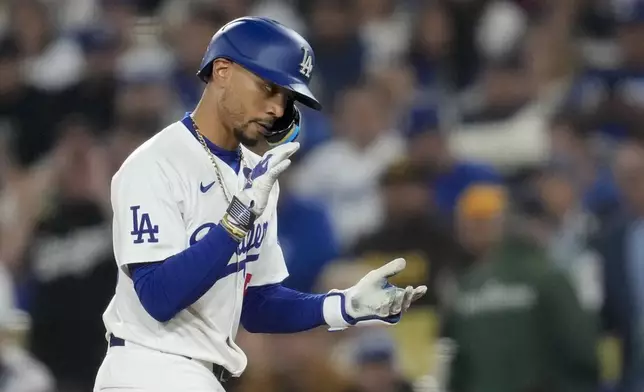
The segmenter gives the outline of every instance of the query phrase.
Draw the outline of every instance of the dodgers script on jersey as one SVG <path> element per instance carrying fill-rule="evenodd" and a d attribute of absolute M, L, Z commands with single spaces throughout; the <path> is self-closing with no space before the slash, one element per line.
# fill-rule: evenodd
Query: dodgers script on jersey
<path fill-rule="evenodd" d="M 162 261 L 182 251 L 198 241 L 221 220 L 229 203 L 217 181 L 217 176 L 209 157 L 199 142 L 182 122 L 178 121 L 164 129 L 137 149 L 125 162 L 113 178 L 111 200 L 114 212 L 113 223 L 113 236 L 115 255 L 119 270 L 116 292 L 103 317 L 107 332 L 132 343 L 165 353 L 175 354 L 222 365 L 235 375 L 242 374 L 248 359 L 234 341 L 238 329 L 244 294 L 247 287 L 278 283 L 288 276 L 282 252 L 277 241 L 276 207 L 279 190 L 277 183 L 272 189 L 266 210 L 254 221 L 254 227 L 240 244 L 228 263 L 223 276 L 198 300 L 166 323 L 158 322 L 147 313 L 138 298 L 127 265 Z M 243 169 L 258 165 L 260 157 L 242 146 L 242 168 L 238 173 L 216 156 L 226 188 L 233 191 L 242 187 L 250 170 Z"/>

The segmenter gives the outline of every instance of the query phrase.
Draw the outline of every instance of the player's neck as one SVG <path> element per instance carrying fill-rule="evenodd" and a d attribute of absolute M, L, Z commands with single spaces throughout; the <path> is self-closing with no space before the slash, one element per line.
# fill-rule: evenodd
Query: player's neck
<path fill-rule="evenodd" d="M 219 147 L 226 150 L 233 151 L 239 147 L 239 141 L 234 137 L 233 133 L 228 131 L 220 121 L 217 111 L 212 109 L 216 105 L 212 105 L 206 102 L 208 96 L 204 95 L 193 112 L 192 116 L 198 128 L 200 133 L 214 144 Z"/>

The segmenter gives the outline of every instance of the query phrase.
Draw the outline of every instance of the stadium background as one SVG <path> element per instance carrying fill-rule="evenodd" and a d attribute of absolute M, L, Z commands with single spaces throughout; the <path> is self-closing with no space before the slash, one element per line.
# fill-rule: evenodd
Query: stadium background
<path fill-rule="evenodd" d="M 569 279 L 583 308 L 594 315 L 601 333 L 596 342 L 601 379 L 596 390 L 610 391 L 633 370 L 644 365 L 624 347 L 638 349 L 635 322 L 644 311 L 644 255 L 624 238 L 644 238 L 637 224 L 644 200 L 644 150 L 640 144 L 644 113 L 644 2 L 637 0 L 103 0 L 0 0 L 0 210 L 1 310 L 0 380 L 19 379 L 35 391 L 87 392 L 106 349 L 101 314 L 113 293 L 115 278 L 110 229 L 109 180 L 122 161 L 140 143 L 193 108 L 204 86 L 194 76 L 210 36 L 226 21 L 247 14 L 270 16 L 301 32 L 312 43 L 317 59 L 312 88 L 326 107 L 321 114 L 303 108 L 302 146 L 295 165 L 285 174 L 278 231 L 291 274 L 286 284 L 302 290 L 320 291 L 352 285 L 363 272 L 396 256 L 406 256 L 410 266 L 395 284 L 430 284 L 430 295 L 394 328 L 328 333 L 322 329 L 289 336 L 239 334 L 251 361 L 247 372 L 231 391 L 356 391 L 431 390 L 449 364 L 438 344 L 442 313 L 455 277 L 467 267 L 467 256 L 454 233 L 455 219 L 489 219 L 507 209 L 517 231 L 537 242 Z M 493 197 L 501 186 L 509 197 Z"/>

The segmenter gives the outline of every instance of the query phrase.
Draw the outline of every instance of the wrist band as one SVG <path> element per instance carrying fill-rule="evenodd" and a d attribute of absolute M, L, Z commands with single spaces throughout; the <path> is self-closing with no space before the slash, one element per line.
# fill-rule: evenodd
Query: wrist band
<path fill-rule="evenodd" d="M 255 214 L 250 209 L 250 208 L 243 203 L 235 196 L 234 196 L 224 216 L 221 221 L 222 226 L 227 230 L 232 237 L 239 241 L 241 241 L 252 228 L 255 220 Z"/>
<path fill-rule="evenodd" d="M 246 235 L 247 231 L 241 228 L 231 221 L 232 220 L 228 214 L 225 214 L 220 223 L 223 228 L 227 231 L 232 238 L 239 242 L 241 242 Z"/>
<path fill-rule="evenodd" d="M 234 196 L 226 212 L 233 220 L 240 228 L 246 231 L 250 231 L 254 224 L 255 219 L 255 215 L 252 211 L 249 206 L 247 206 L 238 199 L 237 196 Z"/>

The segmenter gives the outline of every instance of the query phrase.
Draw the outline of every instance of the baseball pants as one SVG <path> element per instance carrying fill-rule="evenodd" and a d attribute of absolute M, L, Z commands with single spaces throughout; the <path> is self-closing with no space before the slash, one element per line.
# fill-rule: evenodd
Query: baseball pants
<path fill-rule="evenodd" d="M 93 392 L 226 392 L 211 370 L 201 363 L 181 356 L 163 353 L 136 345 L 126 344 L 125 346 L 115 347 L 110 347 L 97 374 Z"/>

